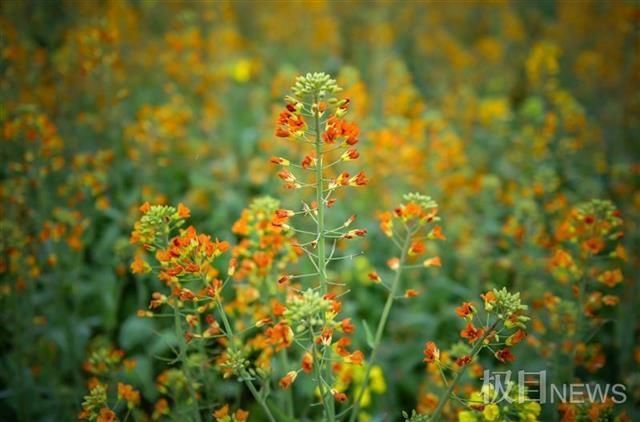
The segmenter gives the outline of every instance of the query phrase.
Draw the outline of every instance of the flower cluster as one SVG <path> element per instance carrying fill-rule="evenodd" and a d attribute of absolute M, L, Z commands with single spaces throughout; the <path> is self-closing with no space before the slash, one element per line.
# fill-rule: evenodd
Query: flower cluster
<path fill-rule="evenodd" d="M 617 287 L 625 281 L 620 264 L 627 260 L 627 253 L 621 241 L 623 235 L 621 214 L 609 200 L 592 200 L 575 206 L 567 216 L 557 226 L 555 232 L 556 244 L 547 265 L 550 274 L 560 285 L 556 294 L 548 292 L 534 302 L 535 308 L 550 310 L 551 319 L 542 317 L 536 321 L 538 331 L 543 332 L 545 326 L 556 332 L 570 333 L 570 337 L 560 347 L 568 357 L 569 361 L 568 370 L 573 373 L 565 375 L 565 379 L 573 377 L 574 366 L 582 366 L 593 372 L 603 366 L 605 357 L 598 345 L 584 344 L 590 333 L 597 332 L 620 301 L 620 297 L 616 293 Z"/>
<path fill-rule="evenodd" d="M 141 402 L 141 392 L 130 385 L 116 380 L 133 371 L 136 365 L 136 360 L 126 359 L 124 351 L 113 347 L 97 338 L 90 347 L 87 359 L 82 367 L 89 376 L 87 383 L 88 394 L 84 398 L 82 405 L 82 410 L 79 415 L 79 420 L 85 420 L 103 422 L 109 422 L 116 421 L 119 413 L 137 412 Z"/>
<path fill-rule="evenodd" d="M 285 188 L 299 188 L 313 186 L 315 184 L 302 181 L 292 172 L 291 168 L 314 171 L 316 176 L 315 185 L 319 183 L 324 171 L 339 163 L 356 160 L 361 155 L 354 147 L 359 141 L 360 130 L 355 123 L 347 122 L 343 117 L 348 113 L 350 102 L 349 98 L 341 99 L 327 96 L 341 92 L 335 81 L 322 72 L 298 77 L 292 90 L 295 95 L 286 97 L 287 105 L 278 117 L 276 135 L 281 138 L 289 139 L 314 146 L 313 150 L 302 159 L 299 164 L 293 164 L 291 160 L 281 157 L 273 157 L 270 161 L 283 167 L 277 176 L 285 182 Z M 325 202 L 329 205 L 329 197 L 333 191 L 346 186 L 362 186 L 367 184 L 368 180 L 363 171 L 353 175 L 344 170 L 331 179 L 327 187 Z"/>
<path fill-rule="evenodd" d="M 431 414 L 432 418 L 437 420 L 450 396 L 454 393 L 454 388 L 467 367 L 473 364 L 482 350 L 486 349 L 491 351 L 495 359 L 502 363 L 512 363 L 516 357 L 511 353 L 511 348 L 524 340 L 527 336 L 526 329 L 527 324 L 530 319 L 526 314 L 529 306 L 522 304 L 520 293 L 511 293 L 505 288 L 491 290 L 482 295 L 484 315 L 480 315 L 477 304 L 470 302 L 464 302 L 455 309 L 455 314 L 467 323 L 459 335 L 465 342 L 456 344 L 445 356 L 445 352 L 441 352 L 436 343 L 430 341 L 425 344 L 423 361 L 427 363 L 430 369 L 440 374 L 443 378 L 444 384 L 448 386 L 446 393 L 440 400 Z M 492 417 L 497 418 L 500 409 L 491 404 L 483 409 Z M 447 382 L 446 371 L 451 370 L 455 375 L 451 381 Z M 450 365 L 451 356 L 456 365 Z"/>

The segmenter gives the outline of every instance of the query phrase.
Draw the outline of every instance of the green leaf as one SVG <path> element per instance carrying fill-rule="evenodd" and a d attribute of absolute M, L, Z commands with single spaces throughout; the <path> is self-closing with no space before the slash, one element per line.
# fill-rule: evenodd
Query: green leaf
<path fill-rule="evenodd" d="M 370 330 L 366 321 L 367 320 L 362 320 L 362 321 L 364 328 L 366 337 L 366 341 L 369 347 L 372 349 L 374 348 L 374 338 L 371 331 Z"/>

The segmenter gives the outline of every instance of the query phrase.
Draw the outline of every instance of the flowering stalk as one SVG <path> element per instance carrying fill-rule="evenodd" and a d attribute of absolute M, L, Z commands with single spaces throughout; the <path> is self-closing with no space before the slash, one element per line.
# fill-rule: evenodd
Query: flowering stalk
<path fill-rule="evenodd" d="M 424 352 L 424 362 L 435 364 L 447 388 L 439 399 L 437 407 L 430 416 L 429 420 L 438 421 L 447 402 L 453 396 L 457 398 L 453 393 L 454 389 L 466 371 L 467 367 L 472 363 L 483 349 L 488 349 L 492 351 L 495 358 L 501 362 L 511 362 L 515 360 L 509 348 L 521 342 L 526 336 L 526 324 L 530 318 L 523 313 L 528 309 L 521 302 L 519 293 L 511 294 L 504 288 L 500 290 L 493 290 L 481 295 L 484 302 L 485 319 L 478 317 L 476 307 L 472 302 L 465 302 L 456 309 L 456 314 L 467 321 L 466 327 L 460 332 L 460 336 L 472 346 L 470 351 L 467 345 L 459 344 L 455 350 L 451 349 L 451 355 L 457 356 L 455 363 L 457 370 L 453 379 L 448 383 L 444 370 L 448 366 L 440 360 L 440 351 L 434 342 L 426 342 Z M 495 351 L 493 347 L 502 347 Z M 492 317 L 496 318 L 490 323 Z"/>
<path fill-rule="evenodd" d="M 330 197 L 342 188 L 351 186 L 355 187 L 367 184 L 367 178 L 362 172 L 353 177 L 344 171 L 336 176 L 331 172 L 333 166 L 341 162 L 357 159 L 359 154 L 353 146 L 358 142 L 359 130 L 355 124 L 346 122 L 343 117 L 348 111 L 349 100 L 330 97 L 341 90 L 333 79 L 321 72 L 298 77 L 292 89 L 294 96 L 286 97 L 286 109 L 279 114 L 276 136 L 288 140 L 312 145 L 314 150 L 297 165 L 285 158 L 275 157 L 270 161 L 284 168 L 277 174 L 285 183 L 285 188 L 296 189 L 310 187 L 315 190 L 314 201 L 310 204 L 304 203 L 301 211 L 279 209 L 274 215 L 273 225 L 289 229 L 288 219 L 296 215 L 308 216 L 315 221 L 315 231 L 292 229 L 299 235 L 312 237 L 299 245 L 316 271 L 311 274 L 281 277 L 282 285 L 294 278 L 317 277 L 318 283 L 310 289 L 287 299 L 285 319 L 274 327 L 271 334 L 290 329 L 292 338 L 296 336 L 298 344 L 305 348 L 306 362 L 301 370 L 314 375 L 326 420 L 335 421 L 335 401 L 344 402 L 348 397 L 334 386 L 333 365 L 339 361 L 336 352 L 348 363 L 361 363 L 361 352 L 348 353 L 345 346 L 351 342 L 346 337 L 336 341 L 335 336 L 339 331 L 348 334 L 354 330 L 347 318 L 340 323 L 334 320 L 342 305 L 330 291 L 327 270 L 328 263 L 335 260 L 347 258 L 334 256 L 337 242 L 366 235 L 366 229 L 346 229 L 355 219 L 355 215 L 333 230 L 326 227 L 325 212 L 336 200 Z M 315 180 L 307 182 L 292 172 L 290 167 L 313 172 Z M 299 371 L 290 371 L 281 381 L 281 386 L 287 389 L 296 378 Z M 333 241 L 331 252 L 327 250 L 327 241 Z M 338 156 L 335 151 L 345 150 Z M 287 345 L 292 341 L 286 340 Z"/>
<path fill-rule="evenodd" d="M 624 236 L 620 228 L 623 222 L 620 213 L 611 201 L 595 199 L 578 205 L 572 211 L 567 220 L 563 222 L 559 230 L 559 240 L 567 243 L 556 250 L 550 262 L 552 273 L 557 277 L 566 273 L 576 278 L 573 288 L 576 304 L 574 315 L 575 328 L 571 338 L 573 347 L 570 353 L 565 382 L 572 382 L 575 375 L 578 346 L 581 342 L 589 342 L 584 337 L 584 331 L 589 327 L 590 319 L 597 319 L 598 302 L 613 305 L 620 300 L 615 296 L 602 294 L 599 289 L 605 287 L 613 288 L 624 280 L 619 268 L 608 268 L 610 260 L 624 254 L 617 242 Z M 595 260 L 601 261 L 596 265 Z M 570 250 L 574 249 L 573 255 Z"/>
<path fill-rule="evenodd" d="M 463 365 L 457 372 L 455 376 L 448 386 L 447 390 L 443 393 L 438 402 L 438 404 L 431 416 L 431 420 L 438 421 L 441 413 L 444 407 L 450 398 L 455 387 L 466 371 L 468 365 Z M 472 362 L 480 352 L 490 332 L 494 330 L 499 321 L 497 319 L 487 332 L 475 344 L 470 354 L 471 358 Z"/>
<path fill-rule="evenodd" d="M 170 298 L 158 292 L 154 292 L 149 308 L 155 309 L 166 304 L 173 308 L 174 328 L 177 336 L 179 349 L 175 361 L 180 362 L 190 397 L 190 407 L 193 411 L 193 420 L 202 420 L 198 406 L 197 383 L 188 363 L 188 343 L 192 341 L 202 341 L 215 337 L 220 330 L 212 313 L 204 316 L 210 327 L 202 331 L 193 331 L 200 325 L 201 315 L 217 309 L 224 327 L 221 334 L 226 338 L 228 346 L 220 366 L 226 376 L 235 375 L 246 385 L 271 422 L 276 420 L 265 399 L 255 387 L 253 380 L 256 371 L 252 368 L 248 368 L 249 363 L 241 351 L 234 349 L 238 339 L 233 330 L 221 301 L 220 292 L 233 273 L 232 265 L 229 270 L 229 276 L 224 282 L 214 277 L 219 273 L 213 266 L 213 260 L 230 248 L 228 242 L 213 241 L 209 236 L 197 233 L 194 227 L 181 230 L 179 235 L 169 239 L 170 232 L 182 226 L 191 212 L 181 204 L 176 208 L 145 203 L 141 208 L 143 216 L 135 225 L 131 238 L 132 243 L 141 245 L 145 250 L 156 252 L 155 256 L 160 265 L 159 277 L 171 290 Z M 132 270 L 137 273 L 149 273 L 153 268 L 138 254 L 132 265 Z M 183 329 L 183 317 L 187 319 L 189 332 Z M 153 316 L 153 312 L 141 311 L 143 316 Z M 184 315 L 180 312 L 180 308 L 191 309 Z M 196 309 L 186 307 L 191 302 Z"/>
<path fill-rule="evenodd" d="M 419 235 L 424 234 L 429 238 L 445 239 L 438 226 L 433 227 L 430 231 L 426 229 L 433 223 L 439 220 L 437 216 L 437 204 L 429 197 L 417 194 L 410 194 L 404 196 L 405 202 L 392 213 L 383 213 L 380 218 L 382 231 L 395 242 L 401 253 L 399 260 L 391 260 L 391 266 L 396 270 L 376 331 L 375 336 L 371 345 L 372 350 L 365 369 L 362 385 L 354 403 L 350 418 L 352 422 L 356 420 L 361 404 L 379 348 L 393 304 L 396 299 L 404 268 L 439 266 L 440 262 L 438 257 L 425 260 L 421 266 L 406 266 L 409 255 L 416 256 L 424 251 L 424 247 Z M 396 241 L 397 235 L 394 231 L 394 219 L 400 220 L 404 229 L 405 236 L 401 243 Z M 376 273 L 373 278 L 379 279 Z"/>
<path fill-rule="evenodd" d="M 353 409 L 350 417 L 350 421 L 355 421 L 358 414 L 363 396 L 369 381 L 371 370 L 375 361 L 390 312 L 395 299 L 400 282 L 402 273 L 402 266 L 405 264 L 410 238 L 408 234 L 402 248 L 399 264 L 400 268 L 397 270 L 393 281 L 381 316 L 377 327 L 375 336 L 373 341 L 371 354 L 367 362 L 362 385 L 355 401 Z"/>

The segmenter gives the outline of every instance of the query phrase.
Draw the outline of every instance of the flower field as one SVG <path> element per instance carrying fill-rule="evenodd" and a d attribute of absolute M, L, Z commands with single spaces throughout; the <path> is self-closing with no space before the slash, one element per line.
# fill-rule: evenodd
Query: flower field
<path fill-rule="evenodd" d="M 640 6 L 628 0 L 522 1 L 314 1 L 7 0 L 0 5 L 0 115 L 2 166 L 0 172 L 0 421 L 463 421 L 640 421 L 640 111 Z"/>

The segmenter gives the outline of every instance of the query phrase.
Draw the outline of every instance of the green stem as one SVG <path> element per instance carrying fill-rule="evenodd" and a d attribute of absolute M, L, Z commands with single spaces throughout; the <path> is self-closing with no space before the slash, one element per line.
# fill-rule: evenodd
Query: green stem
<path fill-rule="evenodd" d="M 319 111 L 314 112 L 315 130 L 316 167 L 316 193 L 318 244 L 318 264 L 321 289 L 322 293 L 326 294 L 328 290 L 326 275 L 325 237 L 325 228 L 324 215 L 325 207 L 323 195 L 324 186 L 323 181 L 323 161 L 321 140 Z M 317 104 L 318 100 L 316 96 L 313 103 Z"/>
<path fill-rule="evenodd" d="M 185 341 L 180 312 L 176 303 L 173 308 L 174 310 L 174 321 L 177 338 L 179 349 L 179 360 L 181 363 L 183 371 L 187 380 L 187 384 L 190 395 L 193 402 L 193 408 L 195 415 L 195 420 L 199 422 L 201 421 L 201 417 L 198 404 L 198 398 L 193 386 L 193 380 L 190 369 L 189 370 L 187 359 L 187 345 Z"/>
<path fill-rule="evenodd" d="M 324 410 L 325 410 L 325 414 L 329 419 L 329 412 L 330 406 L 327 402 L 327 394 L 321 372 L 320 364 L 321 360 L 321 356 L 316 347 L 314 342 L 312 346 L 313 350 L 314 362 L 318 362 L 318 364 L 313 364 L 314 372 L 317 382 Z M 331 398 L 328 399 L 331 400 Z"/>
<path fill-rule="evenodd" d="M 578 300 L 575 321 L 575 331 L 573 337 L 573 349 L 570 355 L 569 369 L 567 382 L 571 383 L 573 381 L 575 373 L 575 361 L 577 350 L 577 342 L 581 340 L 581 336 L 583 329 L 582 322 L 585 317 L 584 312 L 584 301 L 586 293 L 588 278 L 586 273 L 591 255 L 589 254 L 583 258 L 581 268 L 585 268 L 585 269 L 579 281 L 579 285 Z"/>
<path fill-rule="evenodd" d="M 355 421 L 359 410 L 361 401 L 368 383 L 370 375 L 379 347 L 396 294 L 401 278 L 403 265 L 406 261 L 411 238 L 408 231 L 407 235 L 402 246 L 402 250 L 398 269 L 396 273 L 380 319 L 376 330 L 370 358 L 366 365 L 364 378 L 359 392 L 356 399 L 350 418 L 351 422 Z"/>
<path fill-rule="evenodd" d="M 325 231 L 325 214 L 323 172 L 324 169 L 320 125 L 320 113 L 317 106 L 318 102 L 318 98 L 315 94 L 314 101 L 316 108 L 314 114 L 315 138 L 316 164 L 316 193 L 318 250 L 317 253 L 317 265 L 319 274 L 321 291 L 323 295 L 328 293 L 328 286 L 326 272 Z M 334 401 L 330 399 L 327 403 L 323 400 L 328 421 L 335 421 L 335 405 Z M 328 357 L 329 364 L 324 366 L 325 379 L 328 385 L 332 386 L 332 379 L 331 356 Z M 324 361 L 317 363 L 324 364 Z M 331 348 L 328 353 L 331 354 Z"/>
<path fill-rule="evenodd" d="M 294 419 L 294 415 L 293 394 L 292 389 L 287 389 L 285 392 L 285 404 L 287 416 Z M 283 349 L 280 356 L 281 358 L 281 362 L 284 370 L 286 371 L 289 367 L 289 360 L 287 354 L 287 349 Z"/>

